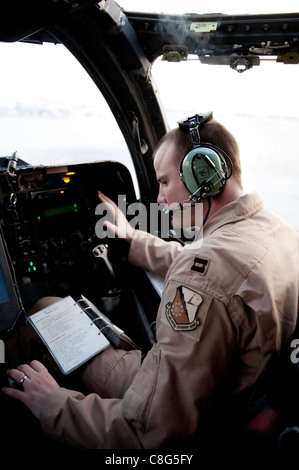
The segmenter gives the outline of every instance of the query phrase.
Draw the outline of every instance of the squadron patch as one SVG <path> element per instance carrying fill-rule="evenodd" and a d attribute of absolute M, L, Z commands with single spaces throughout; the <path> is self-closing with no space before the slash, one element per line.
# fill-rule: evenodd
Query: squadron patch
<path fill-rule="evenodd" d="M 196 315 L 199 307 L 203 301 L 202 296 L 198 293 L 186 287 L 182 286 L 178 286 L 174 297 L 172 302 L 168 302 L 165 307 L 166 318 L 167 318 L 170 324 L 175 331 L 189 331 L 194 329 L 200 324 L 200 320 Z"/>

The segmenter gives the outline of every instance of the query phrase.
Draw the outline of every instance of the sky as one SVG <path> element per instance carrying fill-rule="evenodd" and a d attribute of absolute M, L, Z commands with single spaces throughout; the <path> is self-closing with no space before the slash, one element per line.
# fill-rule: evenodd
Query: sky
<path fill-rule="evenodd" d="M 188 12 L 201 13 L 223 13 L 227 14 L 260 13 L 268 13 L 275 12 L 279 13 L 288 12 L 298 12 L 298 0 L 272 0 L 267 1 L 255 0 L 241 0 L 211 0 L 207 1 L 193 0 L 153 0 L 149 1 L 139 0 L 118 0 L 118 4 L 125 9 L 129 11 L 161 12 L 168 13 L 183 13 Z"/>

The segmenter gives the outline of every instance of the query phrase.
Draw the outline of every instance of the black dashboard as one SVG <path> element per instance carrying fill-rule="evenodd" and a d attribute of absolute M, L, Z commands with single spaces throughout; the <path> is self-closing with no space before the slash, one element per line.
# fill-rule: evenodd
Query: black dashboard
<path fill-rule="evenodd" d="M 96 207 L 100 202 L 97 194 L 99 189 L 117 203 L 120 195 L 126 207 L 136 201 L 136 197 L 130 173 L 120 162 L 104 162 L 51 167 L 39 167 L 21 166 L 12 173 L 8 172 L 3 163 L 0 168 L 0 220 L 3 235 L 21 299 L 26 313 L 30 310 L 35 301 L 44 296 L 72 296 L 76 299 L 82 294 L 111 316 L 120 327 L 125 327 L 127 333 L 139 338 L 145 345 L 145 349 L 151 346 L 153 334 L 149 326 L 154 320 L 159 299 L 148 280 L 146 275 L 127 263 L 128 245 L 124 240 L 112 238 L 98 238 L 95 228 L 100 215 L 96 215 Z M 108 257 L 108 262 L 113 271 L 107 269 L 107 262 L 101 257 L 94 256 L 93 249 L 101 244 L 105 245 Z M 129 311 L 131 322 L 126 318 Z"/>

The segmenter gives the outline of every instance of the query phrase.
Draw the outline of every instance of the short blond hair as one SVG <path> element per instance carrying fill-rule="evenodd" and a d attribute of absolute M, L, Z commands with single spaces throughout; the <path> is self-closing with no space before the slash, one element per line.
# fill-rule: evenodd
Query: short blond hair
<path fill-rule="evenodd" d="M 221 124 L 217 121 L 213 119 L 203 126 L 200 130 L 201 143 L 205 142 L 214 146 L 219 147 L 219 149 L 223 151 L 223 155 L 227 163 L 229 169 L 230 167 L 230 163 L 227 158 L 226 154 L 232 162 L 233 170 L 233 177 L 242 189 L 242 180 L 240 154 L 239 146 L 234 136 Z M 178 166 L 184 156 L 191 147 L 192 149 L 192 144 L 188 138 L 188 134 L 184 132 L 178 127 L 164 135 L 157 145 L 155 150 L 154 155 L 162 143 L 169 139 L 174 140 L 175 141 L 176 155 L 173 156 L 177 160 Z"/>

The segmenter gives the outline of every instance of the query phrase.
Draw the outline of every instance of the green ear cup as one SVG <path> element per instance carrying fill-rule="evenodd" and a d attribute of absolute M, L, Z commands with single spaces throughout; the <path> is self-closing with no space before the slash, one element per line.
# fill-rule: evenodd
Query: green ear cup
<path fill-rule="evenodd" d="M 184 157 L 180 165 L 180 176 L 182 181 L 190 193 L 203 198 L 216 196 L 222 189 L 226 183 L 227 175 L 227 168 L 225 162 L 216 151 L 211 148 L 204 146 L 196 146 L 189 151 Z"/>

